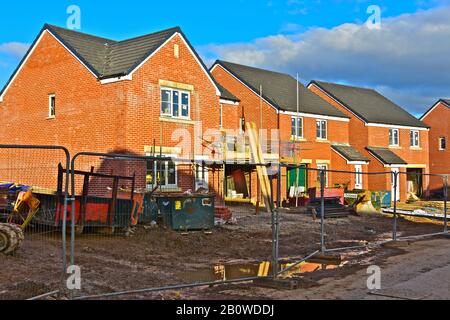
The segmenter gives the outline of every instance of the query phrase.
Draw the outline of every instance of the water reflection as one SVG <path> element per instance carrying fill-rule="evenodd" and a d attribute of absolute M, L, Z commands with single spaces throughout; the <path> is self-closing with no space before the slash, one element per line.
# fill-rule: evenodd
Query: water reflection
<path fill-rule="evenodd" d="M 217 281 L 221 281 L 253 277 L 264 277 L 272 275 L 272 263 L 267 261 L 259 263 L 231 264 L 227 265 L 213 265 L 211 268 L 207 269 L 192 271 L 187 271 L 180 274 L 178 276 L 186 280 L 200 282 Z M 321 270 L 330 270 L 338 268 L 341 266 L 341 262 L 335 261 L 331 261 L 309 260 L 311 261 L 304 262 L 296 266 L 284 273 L 281 277 L 286 278 L 291 278 L 303 274 L 320 271 Z M 279 264 L 278 270 L 283 270 L 289 268 L 297 262 L 293 261 L 291 262 L 284 262 Z"/>

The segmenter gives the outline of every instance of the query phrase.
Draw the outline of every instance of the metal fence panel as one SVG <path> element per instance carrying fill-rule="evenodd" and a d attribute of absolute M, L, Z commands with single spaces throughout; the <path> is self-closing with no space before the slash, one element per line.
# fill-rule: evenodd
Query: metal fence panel
<path fill-rule="evenodd" d="M 66 266 L 66 246 L 65 219 L 68 197 L 68 171 L 59 173 L 58 167 L 69 165 L 70 161 L 70 155 L 64 147 L 52 146 L 18 146 L 0 145 L 0 223 L 3 229 L 13 226 L 23 230 L 24 239 L 22 245 L 13 252 L 3 251 L 0 255 L 0 299 L 26 299 L 57 290 L 61 292 L 64 290 L 64 281 Z"/>

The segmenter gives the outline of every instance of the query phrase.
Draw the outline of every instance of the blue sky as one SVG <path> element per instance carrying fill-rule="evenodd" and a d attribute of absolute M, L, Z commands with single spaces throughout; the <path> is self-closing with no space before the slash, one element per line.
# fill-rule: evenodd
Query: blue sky
<path fill-rule="evenodd" d="M 18 63 L 26 45 L 31 43 L 45 22 L 65 27 L 68 16 L 66 10 L 69 5 L 78 5 L 81 9 L 81 31 L 118 40 L 148 33 L 161 29 L 180 25 L 191 41 L 208 62 L 218 57 L 252 64 L 235 51 L 250 47 L 260 56 L 267 51 L 266 47 L 259 48 L 261 42 L 276 37 L 298 43 L 299 39 L 317 30 L 332 30 L 346 24 L 362 25 L 369 16 L 366 12 L 369 5 L 379 5 L 382 9 L 382 19 L 394 21 L 406 14 L 417 14 L 449 5 L 450 1 L 442 0 L 391 0 L 387 1 L 365 0 L 273 0 L 183 1 L 171 1 L 169 6 L 163 1 L 95 1 L 75 0 L 71 1 L 33 1 L 3 2 L 0 19 L 0 87 L 4 85 Z M 381 80 L 372 81 L 366 76 L 360 78 L 336 67 L 325 66 L 328 72 L 317 72 L 291 61 L 283 63 L 268 63 L 270 57 L 263 60 L 255 60 L 255 65 L 292 73 L 299 72 L 305 82 L 315 78 L 326 80 L 372 86 L 391 93 L 396 102 L 410 104 L 401 95 L 402 83 L 385 83 Z M 420 105 L 411 107 L 412 112 L 419 113 Z M 421 102 L 430 101 L 436 97 L 436 93 Z M 302 55 L 295 59 L 302 60 Z M 345 59 L 344 51 L 341 59 Z"/>

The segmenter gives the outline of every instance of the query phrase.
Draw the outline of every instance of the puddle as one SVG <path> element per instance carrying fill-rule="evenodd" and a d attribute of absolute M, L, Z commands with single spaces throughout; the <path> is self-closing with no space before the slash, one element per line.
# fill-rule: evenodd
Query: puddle
<path fill-rule="evenodd" d="M 211 268 L 207 269 L 192 271 L 188 271 L 177 274 L 177 276 L 186 280 L 197 282 L 208 282 L 230 280 L 253 277 L 262 277 L 271 276 L 273 264 L 270 262 L 262 262 L 260 263 L 230 264 L 228 265 L 213 265 Z M 298 275 L 325 270 L 331 270 L 343 266 L 343 263 L 339 261 L 332 261 L 316 259 L 311 259 L 294 267 L 282 275 L 280 276 L 283 278 L 292 278 Z M 287 269 L 296 263 L 296 261 L 291 262 L 284 262 L 279 264 L 279 270 Z"/>

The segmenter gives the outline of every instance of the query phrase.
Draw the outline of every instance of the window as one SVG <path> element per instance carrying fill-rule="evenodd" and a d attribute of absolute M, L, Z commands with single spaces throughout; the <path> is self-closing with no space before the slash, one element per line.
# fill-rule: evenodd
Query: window
<path fill-rule="evenodd" d="M 182 91 L 173 89 L 161 89 L 161 115 L 167 117 L 179 118 L 183 118 L 187 119 L 190 118 L 190 93 Z"/>
<path fill-rule="evenodd" d="M 147 171 L 146 180 L 147 188 L 151 189 L 157 186 L 166 187 L 177 187 L 177 171 L 176 164 L 172 161 L 151 161 L 147 162 Z"/>
<path fill-rule="evenodd" d="M 326 140 L 327 138 L 327 121 L 325 120 L 317 120 L 316 123 L 316 132 L 317 139 Z"/>
<path fill-rule="evenodd" d="M 355 189 L 360 190 L 363 188 L 363 180 L 362 169 L 362 165 L 355 165 Z"/>
<path fill-rule="evenodd" d="M 399 130 L 397 129 L 390 129 L 389 136 L 389 142 L 390 146 L 399 146 Z"/>
<path fill-rule="evenodd" d="M 291 132 L 292 137 L 299 138 L 303 138 L 303 118 L 300 118 L 292 117 Z"/>
<path fill-rule="evenodd" d="M 56 96 L 54 94 L 50 94 L 52 95 L 49 95 L 48 115 L 49 118 L 55 118 L 56 116 Z"/>
<path fill-rule="evenodd" d="M 411 130 L 410 133 L 410 143 L 411 147 L 419 147 L 420 143 L 420 135 L 419 131 L 415 130 Z"/>
<path fill-rule="evenodd" d="M 325 187 L 328 187 L 328 172 L 326 170 L 329 170 L 328 169 L 328 165 L 324 164 L 318 164 L 317 167 L 318 170 L 324 170 L 325 170 L 325 174 L 324 180 L 325 184 Z M 318 173 L 317 181 L 318 179 L 319 187 L 320 185 L 320 171 Z"/>
<path fill-rule="evenodd" d="M 445 137 L 441 137 L 440 139 L 439 137 L 439 150 L 442 151 L 446 150 L 446 139 Z"/>

